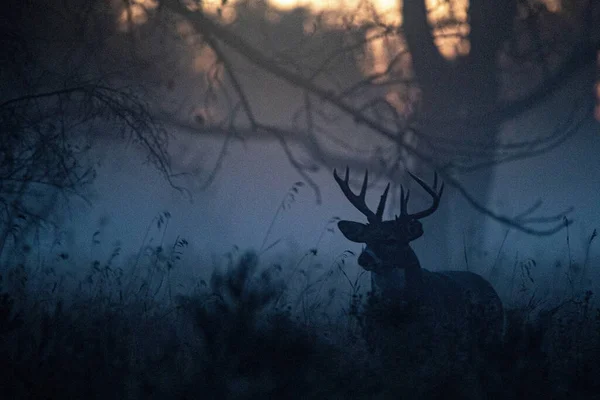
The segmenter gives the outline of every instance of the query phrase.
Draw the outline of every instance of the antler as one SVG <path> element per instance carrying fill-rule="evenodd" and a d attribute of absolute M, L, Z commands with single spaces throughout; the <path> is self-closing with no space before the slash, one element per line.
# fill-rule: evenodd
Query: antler
<path fill-rule="evenodd" d="M 381 197 L 376 212 L 371 211 L 366 204 L 365 197 L 368 181 L 368 171 L 366 171 L 360 193 L 357 195 L 353 193 L 349 186 L 349 168 L 346 167 L 345 177 L 343 181 L 337 174 L 336 170 L 333 171 L 334 178 L 340 187 L 346 197 L 359 211 L 365 215 L 370 223 L 382 222 L 383 213 L 390 185 L 389 182 Z"/>
<path fill-rule="evenodd" d="M 404 194 L 404 190 L 401 186 L 401 215 L 413 219 L 420 219 L 430 215 L 438 208 L 439 204 L 443 191 L 444 187 L 444 183 L 442 183 L 439 192 L 436 192 L 437 188 L 438 178 L 437 173 L 434 173 L 434 182 L 433 187 L 429 187 L 426 183 L 416 176 L 411 173 L 412 172 L 407 171 L 410 176 L 428 193 L 432 196 L 433 200 L 432 206 L 425 210 L 412 214 L 407 214 L 407 207 L 409 195 L 409 191 L 408 190 L 405 198 Z"/>

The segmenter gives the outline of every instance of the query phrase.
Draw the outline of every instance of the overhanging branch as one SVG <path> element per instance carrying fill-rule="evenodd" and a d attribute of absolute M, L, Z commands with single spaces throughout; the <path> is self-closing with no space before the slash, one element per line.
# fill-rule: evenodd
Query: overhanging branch
<path fill-rule="evenodd" d="M 283 67 L 238 36 L 207 17 L 203 13 L 190 11 L 176 0 L 166 0 L 162 3 L 177 14 L 185 17 L 198 31 L 211 33 L 211 35 L 241 55 L 253 64 L 279 78 L 321 99 L 388 140 L 394 143 L 399 150 L 405 151 L 433 169 L 438 170 L 443 179 L 449 184 L 457 189 L 476 210 L 496 220 L 513 228 L 532 235 L 552 235 L 566 225 L 562 224 L 546 229 L 539 229 L 526 226 L 527 221 L 522 221 L 518 219 L 497 214 L 477 202 L 460 183 L 429 156 L 404 142 L 400 133 L 388 128 L 377 120 L 367 116 L 357 108 L 345 101 L 333 92 L 317 85 L 310 79 L 306 78 Z M 499 117 L 506 119 L 515 117 L 554 92 L 557 86 L 573 72 L 570 68 L 563 68 L 560 73 L 553 77 L 554 87 L 542 88 L 531 96 L 518 102 L 508 104 L 498 110 L 491 110 Z M 274 132 L 268 125 L 257 122 L 257 126 L 278 136 L 279 132 Z M 554 222 L 554 217 L 549 221 L 547 217 L 536 218 L 535 222 Z M 306 176 L 303 168 L 296 168 L 300 171 Z M 455 123 L 461 122 L 459 117 Z M 585 55 L 589 55 L 589 48 Z M 561 218 L 565 216 L 562 212 Z"/>

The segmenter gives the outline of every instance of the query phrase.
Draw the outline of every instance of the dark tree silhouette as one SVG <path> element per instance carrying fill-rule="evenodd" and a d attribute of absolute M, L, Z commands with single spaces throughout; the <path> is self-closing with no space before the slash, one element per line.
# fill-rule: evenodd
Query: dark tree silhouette
<path fill-rule="evenodd" d="M 0 68 L 3 90 L 0 96 L 0 257 L 9 239 L 16 239 L 29 229 L 53 222 L 50 215 L 58 201 L 67 200 L 75 194 L 85 199 L 83 190 L 95 177 L 94 163 L 87 157 L 95 141 L 105 137 L 136 143 L 148 154 L 148 159 L 169 180 L 171 175 L 169 158 L 166 152 L 167 134 L 160 123 L 152 116 L 139 88 L 122 80 L 123 74 L 103 70 L 106 65 L 105 41 L 114 31 L 114 23 L 101 2 L 81 3 L 68 1 L 62 4 L 42 6 L 28 2 L 12 1 L 2 6 L 5 12 L 0 18 L 0 42 L 2 49 Z"/>
<path fill-rule="evenodd" d="M 468 35 L 455 34 L 458 39 L 468 40 L 469 52 L 454 59 L 445 58 L 440 52 L 435 39 L 443 33 L 443 26 L 456 27 L 460 24 L 451 12 L 433 29 L 428 22 L 429 13 L 423 1 L 406 1 L 403 7 L 403 31 L 411 56 L 414 72 L 421 94 L 418 135 L 428 140 L 421 140 L 420 147 L 434 159 L 437 166 L 460 179 L 463 186 L 470 190 L 468 200 L 474 200 L 479 204 L 486 204 L 491 190 L 492 165 L 502 161 L 535 154 L 542 148 L 552 149 L 574 133 L 574 129 L 559 127 L 557 134 L 540 140 L 539 147 L 521 148 L 516 153 L 499 144 L 499 136 L 503 123 L 537 104 L 543 97 L 567 82 L 571 73 L 592 65 L 599 44 L 591 41 L 593 34 L 591 25 L 581 28 L 578 36 L 569 37 L 560 31 L 567 29 L 567 23 L 558 15 L 552 14 L 541 4 L 513 0 L 500 2 L 479 0 L 470 2 L 466 17 L 469 27 Z M 537 86 L 523 93 L 502 83 L 503 74 L 511 73 L 509 64 L 525 67 L 529 79 L 537 82 Z M 434 231 L 436 243 L 448 243 L 444 238 L 450 237 L 443 222 L 449 220 L 455 211 L 445 207 L 438 219 L 440 228 Z M 482 225 L 482 219 L 471 218 L 466 240 L 477 249 L 482 236 L 475 228 Z M 584 99 L 573 111 L 578 119 L 591 116 L 593 98 L 584 92 Z M 573 10 L 578 21 L 593 17 L 592 2 L 580 9 Z M 553 37 L 558 43 L 550 44 L 544 42 L 556 28 L 563 37 Z M 587 85 L 593 86 L 593 75 L 587 73 Z M 554 55 L 563 58 L 559 64 L 552 60 Z M 468 174 L 474 171 L 478 172 L 474 179 Z M 558 25 L 549 28 L 550 20 Z M 506 65 L 503 70 L 500 60 Z"/>

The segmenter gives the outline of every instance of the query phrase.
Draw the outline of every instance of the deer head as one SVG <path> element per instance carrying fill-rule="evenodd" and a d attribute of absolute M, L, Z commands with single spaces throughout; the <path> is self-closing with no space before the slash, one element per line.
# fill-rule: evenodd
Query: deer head
<path fill-rule="evenodd" d="M 358 264 L 366 270 L 381 273 L 391 268 L 420 268 L 417 257 L 409 246 L 410 242 L 422 236 L 423 232 L 422 224 L 419 220 L 432 214 L 438 207 L 443 191 L 444 185 L 437 191 L 438 177 L 435 173 L 433 187 L 429 186 L 419 178 L 408 172 L 411 177 L 433 198 L 433 203 L 429 208 L 412 214 L 408 213 L 409 190 L 405 191 L 401 185 L 400 214 L 392 220 L 383 221 L 383 214 L 390 184 L 386 187 L 380 199 L 376 212 L 371 211 L 366 204 L 365 197 L 368 181 L 368 171 L 366 171 L 360 193 L 356 195 L 349 187 L 349 169 L 346 168 L 345 179 L 341 179 L 334 169 L 334 177 L 347 199 L 362 213 L 367 217 L 368 224 L 351 221 L 341 221 L 337 224 L 341 232 L 348 240 L 366 245 L 358 259 Z"/>

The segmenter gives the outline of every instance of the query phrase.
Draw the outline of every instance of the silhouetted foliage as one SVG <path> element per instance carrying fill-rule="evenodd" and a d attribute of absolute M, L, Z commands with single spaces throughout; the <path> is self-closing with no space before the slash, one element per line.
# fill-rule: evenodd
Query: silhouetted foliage
<path fill-rule="evenodd" d="M 4 84 L 0 100 L 0 257 L 8 239 L 21 237 L 24 230 L 47 223 L 57 202 L 79 196 L 86 200 L 83 189 L 93 181 L 96 175 L 94 160 L 89 158 L 90 150 L 102 138 L 137 144 L 148 155 L 148 160 L 169 180 L 171 175 L 167 145 L 167 133 L 151 113 L 140 85 L 123 82 L 123 74 L 105 72 L 108 39 L 115 33 L 114 23 L 103 2 L 80 2 L 49 3 L 43 6 L 27 2 L 11 1 L 1 6 L 4 11 L 0 19 L 0 40 L 3 50 L 0 72 Z"/>
<path fill-rule="evenodd" d="M 506 313 L 506 327 L 503 341 L 488 352 L 481 352 L 455 330 L 447 330 L 428 317 L 430 310 L 412 308 L 405 304 L 384 305 L 371 295 L 351 297 L 350 319 L 312 319 L 308 325 L 290 308 L 277 306 L 277 300 L 286 290 L 277 268 L 261 268 L 255 252 L 230 257 L 225 269 L 215 268 L 208 283 L 200 281 L 193 293 L 176 297 L 174 302 L 159 302 L 157 297 L 136 297 L 134 292 L 107 301 L 109 292 L 120 287 L 120 278 L 110 275 L 92 292 L 74 286 L 68 291 L 56 291 L 56 282 L 50 286 L 30 285 L 31 281 L 41 278 L 22 266 L 11 267 L 1 281 L 0 324 L 0 385 L 8 398 L 173 398 L 184 399 L 207 398 L 238 399 L 263 398 L 438 399 L 451 397 L 469 399 L 523 399 L 542 396 L 555 399 L 594 398 L 600 388 L 596 378 L 600 370 L 597 360 L 600 355 L 600 309 L 592 303 L 593 293 L 588 291 L 555 307 L 545 307 L 534 313 L 528 303 L 509 308 Z M 145 268 L 153 268 L 150 257 Z"/>

